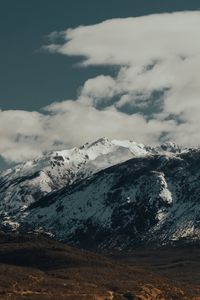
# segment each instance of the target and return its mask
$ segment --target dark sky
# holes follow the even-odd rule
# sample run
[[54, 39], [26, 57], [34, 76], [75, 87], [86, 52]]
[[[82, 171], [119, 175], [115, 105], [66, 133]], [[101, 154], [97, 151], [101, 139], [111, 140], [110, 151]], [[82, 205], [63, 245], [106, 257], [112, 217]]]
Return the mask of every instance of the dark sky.
[[[74, 65], [78, 58], [69, 58], [65, 56], [51, 54], [38, 51], [45, 42], [45, 36], [51, 32], [77, 26], [97, 23], [107, 19], [113, 18], [135, 16], [156, 13], [199, 9], [200, 5], [199, 1], [185, 0], [158, 1], [154, 0], [103, 0], [99, 1], [95, 0], [7, 0], [0, 0], [0, 35], [1, 39], [0, 54], [0, 109], [15, 109], [36, 110], [52, 102], [76, 97], [77, 88], [89, 77], [99, 74], [99, 68], [94, 67], [90, 68], [77, 68]], [[110, 72], [105, 69], [103, 73]]]

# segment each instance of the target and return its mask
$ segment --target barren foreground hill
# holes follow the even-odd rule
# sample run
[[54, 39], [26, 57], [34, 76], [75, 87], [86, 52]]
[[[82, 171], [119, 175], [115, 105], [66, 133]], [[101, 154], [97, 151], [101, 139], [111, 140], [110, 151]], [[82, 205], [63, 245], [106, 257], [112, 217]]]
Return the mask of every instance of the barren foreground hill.
[[1, 233], [0, 238], [0, 300], [7, 300], [104, 300], [129, 300], [133, 299], [142, 300], [152, 300], [156, 299], [169, 300], [200, 300], [200, 260], [199, 245], [194, 245], [183, 246], [179, 245], [171, 247], [170, 246], [160, 249], [138, 249], [122, 255], [118, 253], [96, 254], [83, 250], [70, 247], [42, 236], [34, 235], [13, 235]]

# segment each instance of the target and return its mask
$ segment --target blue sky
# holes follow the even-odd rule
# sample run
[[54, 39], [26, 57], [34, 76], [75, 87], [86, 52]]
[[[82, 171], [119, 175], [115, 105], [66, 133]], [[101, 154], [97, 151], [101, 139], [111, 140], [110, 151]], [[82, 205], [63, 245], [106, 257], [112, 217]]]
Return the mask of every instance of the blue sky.
[[[87, 69], [73, 67], [78, 58], [64, 57], [57, 55], [53, 55], [37, 51], [45, 41], [45, 36], [54, 31], [59, 31], [71, 27], [76, 27], [80, 25], [84, 25], [95, 24], [107, 19], [116, 18], [121, 18], [156, 13], [189, 10], [197, 10], [200, 6], [199, 1], [187, 0], [160, 1], [150, 0], [126, 0], [120, 1], [110, 0], [106, 1], [86, 0], [61, 0], [57, 1], [53, 0], [17, 0], [2, 0], [0, 4], [0, 31], [1, 41], [0, 54], [0, 80], [1, 84], [0, 97], [0, 105], [2, 109], [25, 109], [29, 110], [38, 109], [56, 100], [75, 97], [77, 91], [77, 87], [83, 84], [88, 77], [92, 77], [98, 74], [99, 70], [95, 67]], [[104, 69], [104, 73], [110, 72], [108, 69]]]
[[[29, 119], [28, 111], [40, 112], [43, 107], [69, 99], [77, 100], [81, 87], [85, 86], [83, 96], [91, 92], [91, 82], [85, 84], [88, 79], [102, 76], [97, 83], [110, 89], [113, 84], [112, 80], [118, 73], [119, 63], [106, 64], [104, 60], [100, 63], [92, 63], [83, 68], [76, 64], [81, 61], [75, 44], [75, 56], [64, 53], [60, 54], [59, 51], [45, 51], [41, 49], [44, 45], [56, 43], [61, 37], [60, 33], [68, 28], [76, 28], [81, 25], [91, 25], [115, 18], [135, 17], [168, 12], [185, 11], [199, 11], [199, 1], [156, 1], [142, 0], [138, 1], [128, 0], [121, 1], [69, 0], [65, 1], [39, 0], [30, 1], [24, 0], [2, 0], [0, 4], [0, 33], [1, 39], [0, 54], [0, 80], [1, 84], [0, 95], [0, 108], [6, 112], [2, 117], [1, 130], [17, 118], [16, 123], [24, 122], [28, 129], [32, 124], [27, 124], [24, 120]], [[73, 126], [63, 134], [67, 135], [65, 142], [61, 132], [63, 127], [55, 132], [44, 132], [41, 138], [38, 127], [36, 131], [14, 132], [14, 124], [6, 136], [0, 132], [1, 143], [5, 143], [5, 147], [0, 148], [1, 154], [1, 168], [8, 166], [3, 160], [14, 163], [28, 159], [45, 151], [56, 145], [65, 146], [79, 143], [78, 139], [68, 138], [71, 131], [75, 136], [78, 129], [74, 128], [74, 123], [65, 126]], [[129, 105], [128, 98], [124, 97], [118, 105], [117, 109], [121, 108], [120, 112], [135, 112], [135, 107]], [[96, 133], [82, 133], [86, 139], [95, 137], [103, 132], [96, 127]], [[181, 128], [175, 128], [177, 133], [173, 138], [183, 143], [187, 143], [179, 133]], [[43, 140], [46, 134], [59, 136], [46, 144]], [[115, 116], [109, 110], [109, 119], [114, 120], [123, 119], [123, 115]], [[50, 41], [47, 36], [53, 32], [57, 32], [56, 41]], [[43, 114], [55, 114], [55, 107], [50, 106]], [[34, 143], [38, 143], [37, 148], [41, 148], [39, 152], [27, 150], [28, 144], [32, 150]], [[69, 110], [72, 115], [80, 110], [80, 106], [72, 107], [73, 103]], [[144, 98], [144, 94], [137, 93], [134, 104]], [[155, 94], [153, 89], [148, 96], [148, 101], [153, 102]], [[34, 114], [32, 123], [39, 123], [41, 116]], [[95, 112], [95, 116], [91, 115], [92, 122], [102, 118]], [[163, 132], [173, 130], [173, 124], [168, 124], [167, 129], [163, 127]], [[180, 112], [177, 107], [169, 113], [179, 116]], [[21, 145], [17, 151], [25, 155], [12, 153], [12, 149]], [[80, 49], [84, 42], [89, 43], [87, 35], [85, 39], [80, 40]], [[115, 102], [115, 99], [106, 94], [104, 100], [110, 97], [107, 101]], [[197, 130], [199, 124], [195, 123], [196, 127], [189, 128], [188, 132]], [[119, 137], [123, 138], [123, 130], [118, 127]], [[136, 124], [143, 121], [137, 113]], [[19, 113], [16, 117], [17, 112], [22, 110], [26, 112], [23, 116]], [[122, 124], [125, 126], [131, 123], [130, 119]], [[107, 106], [101, 100], [99, 107]], [[93, 53], [87, 52], [90, 57], [94, 59]], [[152, 107], [148, 106], [146, 111], [152, 111]], [[109, 131], [107, 135], [111, 136], [115, 133]], [[152, 142], [160, 139], [154, 136]], [[119, 94], [112, 92], [114, 98]], [[7, 113], [14, 110], [14, 115]], [[54, 124], [61, 121], [56, 119]], [[121, 21], [118, 26], [123, 26]], [[183, 28], [183, 33], [188, 30]], [[140, 109], [142, 114], [145, 109]], [[188, 110], [183, 117], [188, 115]], [[165, 89], [161, 88], [161, 94]], [[114, 125], [109, 123], [110, 128]], [[96, 107], [97, 103], [91, 105]], [[83, 110], [86, 115], [87, 110]], [[161, 126], [151, 124], [151, 126]], [[85, 139], [80, 139], [81, 143]], [[76, 39], [76, 30], [74, 33]], [[122, 102], [126, 104], [122, 106]], [[14, 143], [12, 139], [14, 135]]]

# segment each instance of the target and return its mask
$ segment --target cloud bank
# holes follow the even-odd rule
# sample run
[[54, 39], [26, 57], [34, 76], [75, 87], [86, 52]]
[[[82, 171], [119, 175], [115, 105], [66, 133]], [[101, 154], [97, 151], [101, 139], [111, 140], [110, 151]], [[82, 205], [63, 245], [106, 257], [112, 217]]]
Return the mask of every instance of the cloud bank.
[[[130, 139], [149, 144], [153, 144], [163, 141], [171, 140], [183, 145], [200, 145], [200, 117], [200, 41], [199, 37], [200, 19], [200, 12], [181, 12], [168, 14], [152, 15], [143, 17], [122, 19], [114, 19], [90, 26], [81, 26], [77, 28], [50, 34], [50, 45], [43, 46], [46, 51], [71, 56], [82, 56], [81, 65], [86, 68], [92, 65], [117, 66], [117, 72], [115, 76], [106, 76], [102, 74], [94, 78], [90, 78], [85, 82], [76, 99], [66, 100], [62, 102], [56, 102], [44, 108], [39, 112], [15, 111], [0, 111], [0, 133], [1, 139], [0, 150], [1, 156], [8, 160], [20, 161], [34, 157], [49, 149], [71, 145], [79, 145], [87, 141], [104, 136], [111, 138]], [[64, 41], [58, 44], [55, 40]]]

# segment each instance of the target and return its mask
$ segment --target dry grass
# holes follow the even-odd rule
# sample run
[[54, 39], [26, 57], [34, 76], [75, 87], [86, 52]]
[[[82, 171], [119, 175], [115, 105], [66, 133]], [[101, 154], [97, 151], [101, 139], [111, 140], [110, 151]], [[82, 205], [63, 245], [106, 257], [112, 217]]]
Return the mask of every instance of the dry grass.
[[[152, 250], [144, 251], [139, 250], [125, 255], [113, 255], [109, 258], [86, 251], [76, 249], [42, 237], [34, 236], [10, 236], [0, 235], [0, 300], [7, 300], [99, 300], [179, 300], [200, 300], [199, 263], [198, 248], [188, 250], [176, 249], [170, 249], [160, 250], [156, 252]], [[177, 260], [181, 257], [181, 261]], [[188, 259], [189, 252], [191, 253]]]

